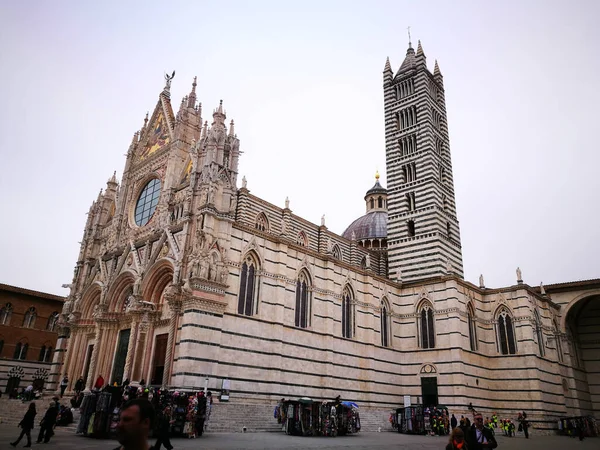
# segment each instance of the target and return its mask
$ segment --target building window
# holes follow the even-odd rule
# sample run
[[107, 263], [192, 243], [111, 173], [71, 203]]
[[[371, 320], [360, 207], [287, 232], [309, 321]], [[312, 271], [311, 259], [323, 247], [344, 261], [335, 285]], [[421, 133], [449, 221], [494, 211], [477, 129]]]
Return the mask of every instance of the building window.
[[381, 303], [381, 315], [380, 319], [381, 321], [380, 327], [381, 333], [381, 345], [385, 347], [389, 347], [390, 339], [390, 323], [389, 314], [390, 310], [389, 305], [385, 299]]
[[43, 345], [40, 350], [38, 361], [43, 362], [51, 362], [52, 347], [50, 346]]
[[2, 353], [4, 345], [4, 339], [2, 338], [0, 338], [0, 357], [2, 357]]
[[513, 321], [509, 313], [505, 308], [499, 313], [497, 321], [499, 348], [501, 354], [516, 354], [516, 345], [513, 325]]
[[264, 213], [260, 213], [257, 217], [256, 219], [255, 226], [256, 229], [263, 232], [268, 232], [269, 230], [268, 221], [266, 216]]
[[412, 106], [402, 110], [398, 114], [398, 118], [397, 120], [400, 131], [401, 130], [411, 127], [417, 124], [417, 112], [415, 106]]
[[332, 255], [335, 259], [342, 260], [342, 254], [340, 248], [336, 243], [333, 247], [332, 251]]
[[13, 359], [21, 360], [25, 360], [27, 355], [28, 347], [28, 343], [24, 342], [18, 342], [15, 348], [15, 353], [14, 351]]
[[310, 324], [310, 309], [311, 304], [310, 293], [310, 283], [308, 275], [303, 270], [297, 279], [296, 288], [296, 298], [295, 321], [295, 327], [307, 328]]
[[443, 146], [442, 141], [441, 139], [436, 137], [435, 141], [435, 145], [437, 153], [440, 155], [442, 154]]
[[13, 308], [11, 303], [7, 303], [0, 311], [0, 325], [10, 325], [10, 322], [12, 314]]
[[411, 135], [403, 137], [398, 140], [400, 155], [403, 156], [411, 154], [417, 151], [416, 133]]
[[444, 195], [442, 195], [442, 201], [443, 209], [446, 210], [447, 208], [447, 197], [444, 193]]
[[404, 178], [405, 183], [408, 183], [416, 180], [416, 166], [414, 162], [413, 163], [407, 164], [402, 167], [402, 170]]
[[342, 299], [342, 336], [345, 338], [353, 338], [353, 324], [354, 318], [352, 300], [353, 297], [349, 288], [345, 288], [343, 292]]
[[415, 192], [411, 192], [406, 194], [405, 194], [407, 202], [407, 205], [408, 211], [415, 211], [416, 207], [415, 194]]
[[446, 226], [447, 238], [450, 239], [451, 239], [451, 225], [449, 221], [447, 221]]
[[399, 100], [408, 96], [412, 95], [414, 92], [414, 79], [408, 79], [396, 85], [396, 100]]
[[535, 330], [538, 343], [538, 347], [541, 358], [545, 355], [544, 342], [544, 338], [543, 334], [542, 323], [538, 312], [537, 309], [534, 313], [535, 321]]
[[300, 231], [298, 235], [295, 243], [301, 246], [308, 247], [308, 239], [304, 231]]
[[159, 200], [161, 188], [161, 181], [156, 178], [149, 181], [143, 189], [138, 198], [136, 205], [134, 218], [136, 225], [143, 226], [148, 223], [154, 213]]
[[477, 336], [475, 318], [474, 310], [473, 305], [469, 304], [467, 309], [468, 321], [469, 335], [470, 347], [471, 351], [477, 351]]
[[34, 307], [30, 307], [28, 311], [26, 313], [24, 317], [23, 326], [25, 328], [33, 328], [34, 326], [37, 315], [36, 310]]
[[445, 180], [445, 169], [444, 167], [440, 167], [439, 176], [439, 180], [442, 184]]
[[378, 208], [382, 208], [383, 206], [383, 199], [380, 195], [378, 198]]
[[238, 300], [238, 314], [250, 316], [254, 315], [258, 309], [258, 292], [259, 290], [258, 265], [252, 256], [249, 255], [244, 261], [241, 267], [240, 286]]
[[414, 237], [415, 235], [415, 224], [413, 220], [409, 220], [407, 223], [408, 238], [409, 237]]
[[47, 325], [47, 331], [55, 331], [55, 329], [57, 325], [59, 317], [59, 313], [55, 311], [51, 315], [48, 320]]
[[421, 347], [425, 349], [435, 348], [435, 332], [434, 327], [433, 308], [429, 303], [425, 303], [421, 308], [419, 313], [420, 323], [420, 327]]

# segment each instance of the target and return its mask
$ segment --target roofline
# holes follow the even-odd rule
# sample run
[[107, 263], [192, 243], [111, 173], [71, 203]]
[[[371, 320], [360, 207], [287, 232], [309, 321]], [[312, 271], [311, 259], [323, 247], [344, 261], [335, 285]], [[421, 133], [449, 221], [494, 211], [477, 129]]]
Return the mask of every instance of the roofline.
[[[568, 290], [572, 290], [575, 288], [596, 288], [600, 287], [600, 277], [595, 279], [582, 280], [576, 281], [559, 283], [544, 285], [546, 292], [558, 292]], [[537, 287], [535, 288], [538, 292], [541, 288]]]
[[0, 291], [6, 291], [19, 294], [23, 294], [37, 297], [42, 298], [64, 302], [66, 298], [52, 294], [42, 292], [23, 288], [15, 286], [0, 283]]

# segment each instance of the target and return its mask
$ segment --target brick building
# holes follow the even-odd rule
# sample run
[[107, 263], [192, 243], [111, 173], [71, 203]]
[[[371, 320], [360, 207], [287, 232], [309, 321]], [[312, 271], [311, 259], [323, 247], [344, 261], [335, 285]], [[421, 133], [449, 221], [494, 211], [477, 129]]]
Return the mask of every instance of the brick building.
[[56, 346], [59, 314], [63, 306], [64, 298], [59, 296], [30, 290], [0, 283], [0, 388], [4, 394], [16, 387], [21, 388], [33, 381], [36, 387], [49, 387], [44, 384], [51, 373], [52, 359]]

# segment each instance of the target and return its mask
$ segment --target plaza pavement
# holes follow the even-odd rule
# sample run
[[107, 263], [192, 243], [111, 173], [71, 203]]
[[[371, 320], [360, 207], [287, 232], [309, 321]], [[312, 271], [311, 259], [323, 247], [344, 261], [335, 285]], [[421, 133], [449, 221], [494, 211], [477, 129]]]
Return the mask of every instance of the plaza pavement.
[[[359, 433], [355, 435], [332, 438], [287, 436], [283, 433], [209, 433], [198, 439], [172, 439], [174, 449], [213, 449], [217, 450], [246, 449], [266, 450], [275, 449], [279, 450], [308, 449], [316, 448], [323, 449], [411, 449], [437, 450], [444, 449], [447, 442], [447, 437], [435, 437], [404, 435], [393, 432], [369, 433]], [[502, 436], [498, 437], [498, 449], [525, 450], [538, 450], [564, 449], [566, 445], [570, 449], [600, 449], [600, 438], [587, 438], [582, 442], [576, 439], [559, 436], [538, 436], [534, 435], [528, 440], [521, 436], [510, 438]], [[33, 444], [32, 448], [70, 450], [79, 449], [84, 450], [101, 449], [111, 450], [119, 446], [116, 440], [99, 440], [76, 435], [70, 430], [56, 428], [56, 434], [49, 444]], [[0, 449], [13, 448], [8, 444], [18, 436], [20, 429], [13, 425], [0, 424]], [[39, 429], [35, 429], [32, 436], [34, 443]], [[25, 442], [21, 441], [18, 448], [22, 448]]]

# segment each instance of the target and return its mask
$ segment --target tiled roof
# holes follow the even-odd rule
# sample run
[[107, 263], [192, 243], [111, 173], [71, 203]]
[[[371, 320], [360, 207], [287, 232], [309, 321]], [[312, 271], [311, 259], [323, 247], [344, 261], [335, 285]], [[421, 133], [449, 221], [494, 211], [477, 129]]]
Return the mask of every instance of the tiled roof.
[[15, 293], [28, 295], [36, 297], [48, 299], [55, 300], [63, 302], [65, 301], [65, 297], [58, 296], [53, 294], [46, 293], [9, 285], [0, 283], [0, 291], [6, 291]]

